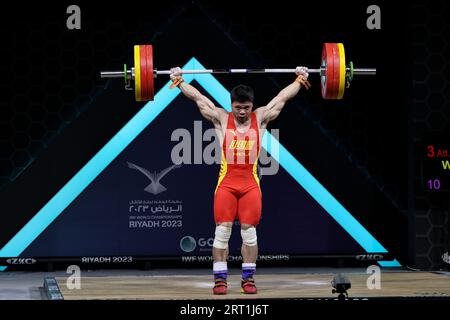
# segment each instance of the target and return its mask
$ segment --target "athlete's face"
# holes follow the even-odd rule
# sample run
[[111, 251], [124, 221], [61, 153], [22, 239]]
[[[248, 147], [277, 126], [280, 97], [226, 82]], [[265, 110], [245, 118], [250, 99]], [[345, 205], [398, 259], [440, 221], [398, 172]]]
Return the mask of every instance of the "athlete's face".
[[247, 101], [249, 102], [232, 102], [232, 111], [235, 118], [237, 120], [242, 123], [246, 122], [250, 117], [252, 110], [253, 106], [253, 102]]

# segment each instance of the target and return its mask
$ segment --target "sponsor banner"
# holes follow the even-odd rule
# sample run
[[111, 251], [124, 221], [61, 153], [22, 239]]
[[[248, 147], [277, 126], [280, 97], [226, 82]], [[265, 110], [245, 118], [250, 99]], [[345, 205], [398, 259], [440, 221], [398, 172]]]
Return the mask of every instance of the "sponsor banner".
[[[157, 261], [179, 261], [183, 263], [193, 263], [212, 262], [211, 250], [213, 238], [202, 238], [196, 239], [190, 236], [184, 236], [180, 242], [184, 254], [179, 256], [166, 256], [162, 257], [142, 256], [99, 256], [77, 257], [66, 257], [54, 258], [50, 257], [42, 258], [19, 257], [13, 258], [0, 258], [0, 264], [11, 266], [27, 266], [51, 263], [70, 263], [80, 265], [101, 265], [128, 264]], [[391, 255], [379, 253], [371, 254], [341, 255], [306, 255], [302, 256], [284, 253], [278, 254], [264, 254], [258, 255], [257, 261], [262, 262], [273, 262], [315, 259], [342, 259], [372, 262], [392, 259]], [[238, 254], [228, 256], [228, 262], [242, 262], [242, 256]], [[197, 250], [202, 251], [206, 254], [196, 254], [188, 255]], [[448, 259], [448, 253], [443, 255], [443, 259]]]

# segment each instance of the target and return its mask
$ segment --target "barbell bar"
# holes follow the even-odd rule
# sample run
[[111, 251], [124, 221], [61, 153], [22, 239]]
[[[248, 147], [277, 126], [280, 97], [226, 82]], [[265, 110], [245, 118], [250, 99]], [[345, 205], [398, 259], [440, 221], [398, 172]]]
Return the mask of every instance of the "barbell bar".
[[[344, 94], [344, 90], [349, 87], [354, 75], [376, 75], [376, 68], [354, 68], [351, 60], [347, 66], [345, 63], [345, 51], [342, 43], [323, 43], [321, 62], [320, 68], [308, 69], [308, 73], [321, 75], [321, 88], [323, 99], [342, 99]], [[123, 78], [126, 83], [126, 89], [132, 90], [131, 82], [134, 80], [135, 97], [137, 101], [151, 101], [154, 97], [154, 79], [159, 75], [170, 75], [170, 70], [157, 70], [153, 64], [153, 49], [152, 45], [134, 45], [134, 67], [128, 70], [126, 64], [123, 71], [102, 71], [100, 74], [101, 78]], [[282, 69], [278, 68], [266, 69], [241, 69], [204, 69], [182, 70], [180, 74], [260, 74], [295, 73], [295, 69]]]

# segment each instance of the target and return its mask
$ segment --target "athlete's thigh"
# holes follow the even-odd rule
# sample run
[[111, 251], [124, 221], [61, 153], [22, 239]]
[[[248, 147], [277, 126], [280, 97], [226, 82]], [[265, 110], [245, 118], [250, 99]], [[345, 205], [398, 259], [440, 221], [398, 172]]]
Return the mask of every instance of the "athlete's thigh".
[[237, 214], [237, 199], [235, 195], [230, 191], [226, 188], [219, 186], [215, 193], [214, 200], [214, 215], [215, 223], [226, 222], [234, 222]]
[[241, 196], [238, 200], [238, 215], [240, 223], [243, 224], [258, 225], [260, 220], [262, 208], [262, 197], [260, 189], [257, 187], [251, 189]]

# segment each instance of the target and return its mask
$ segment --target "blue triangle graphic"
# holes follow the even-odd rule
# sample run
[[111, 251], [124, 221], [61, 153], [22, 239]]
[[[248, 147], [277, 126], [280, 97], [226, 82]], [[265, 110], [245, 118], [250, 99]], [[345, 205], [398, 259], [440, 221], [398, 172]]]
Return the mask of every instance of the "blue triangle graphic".
[[[155, 96], [154, 101], [149, 102], [79, 171], [75, 174], [73, 178], [56, 193], [37, 213], [0, 251], [0, 257], [18, 257], [83, 191], [177, 96], [180, 90], [170, 90], [168, 82]], [[361, 247], [368, 252], [387, 253], [386, 249], [344, 208], [307, 170], [304, 166], [267, 131], [261, 144], [281, 166], [340, 224]], [[195, 79], [225, 110], [231, 111], [230, 93], [210, 74], [184, 75], [184, 79], [188, 84]], [[182, 68], [187, 69], [205, 69], [197, 59], [193, 58]], [[396, 259], [392, 261], [380, 261], [379, 264], [384, 267], [401, 267]], [[0, 267], [1, 272], [7, 267]]]

